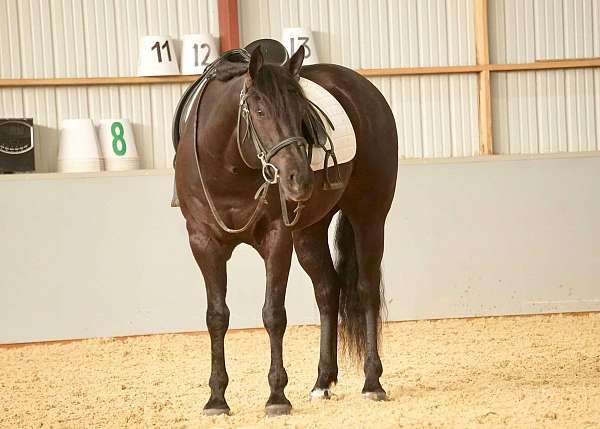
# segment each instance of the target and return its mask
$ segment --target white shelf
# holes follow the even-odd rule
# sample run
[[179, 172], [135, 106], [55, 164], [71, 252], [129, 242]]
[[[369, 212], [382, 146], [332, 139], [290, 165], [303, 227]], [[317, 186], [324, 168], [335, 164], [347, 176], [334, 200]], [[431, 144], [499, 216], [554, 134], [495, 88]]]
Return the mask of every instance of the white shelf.
[[[459, 164], [462, 163], [485, 162], [494, 162], [528, 160], [559, 159], [588, 158], [595, 158], [600, 157], [600, 151], [593, 151], [589, 152], [580, 152], [541, 154], [505, 155], [489, 155], [469, 157], [440, 158], [422, 159], [399, 159], [399, 165]], [[28, 173], [0, 174], [0, 182], [21, 181], [53, 180], [76, 179], [87, 179], [115, 177], [163, 176], [170, 176], [174, 175], [174, 168], [166, 168], [164, 169], [142, 169], [126, 171], [108, 171], [76, 173], [61, 173], [57, 172], [47, 173]]]
[[86, 179], [114, 177], [127, 177], [150, 176], [166, 176], [174, 174], [174, 168], [168, 168], [166, 169], [142, 169], [126, 171], [109, 171], [93, 172], [71, 173], [62, 173], [58, 172], [48, 173], [26, 173], [4, 174], [0, 174], [0, 182], [21, 181], [55, 180], [74, 179]]

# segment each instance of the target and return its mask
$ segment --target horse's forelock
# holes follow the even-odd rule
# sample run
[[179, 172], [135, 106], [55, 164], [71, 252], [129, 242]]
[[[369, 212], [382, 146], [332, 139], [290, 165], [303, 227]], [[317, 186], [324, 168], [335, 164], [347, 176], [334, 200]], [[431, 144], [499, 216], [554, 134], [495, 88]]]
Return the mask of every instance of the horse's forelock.
[[253, 83], [253, 87], [256, 91], [275, 105], [277, 109], [285, 108], [285, 100], [290, 90], [300, 96], [303, 100], [307, 102], [303, 91], [298, 81], [287, 72], [283, 67], [274, 65], [265, 65], [260, 69], [257, 77]]

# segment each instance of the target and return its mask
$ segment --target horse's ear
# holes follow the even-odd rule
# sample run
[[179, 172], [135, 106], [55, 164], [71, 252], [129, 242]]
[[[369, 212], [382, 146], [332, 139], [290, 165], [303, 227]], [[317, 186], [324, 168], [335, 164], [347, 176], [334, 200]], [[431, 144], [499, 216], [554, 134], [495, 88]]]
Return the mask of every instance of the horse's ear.
[[264, 63], [264, 59], [260, 45], [252, 52], [248, 72], [249, 70], [250, 78], [255, 79], [260, 69]]
[[305, 55], [305, 49], [303, 44], [298, 49], [293, 55], [290, 59], [288, 65], [290, 73], [294, 76], [299, 76], [300, 69], [302, 65]]

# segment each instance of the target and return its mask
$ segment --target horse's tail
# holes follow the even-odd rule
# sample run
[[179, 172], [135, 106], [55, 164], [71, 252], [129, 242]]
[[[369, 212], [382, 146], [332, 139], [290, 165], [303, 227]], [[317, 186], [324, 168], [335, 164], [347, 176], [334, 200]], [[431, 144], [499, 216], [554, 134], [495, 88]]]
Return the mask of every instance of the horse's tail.
[[[359, 361], [365, 357], [367, 344], [367, 335], [365, 313], [365, 308], [358, 289], [358, 264], [354, 231], [348, 217], [340, 211], [335, 234], [335, 243], [337, 250], [337, 257], [335, 265], [336, 272], [341, 281], [341, 289], [339, 305], [340, 325], [340, 336], [343, 349], [349, 357]], [[380, 298], [380, 305], [386, 302]], [[380, 288], [379, 293], [384, 291], [378, 284]]]

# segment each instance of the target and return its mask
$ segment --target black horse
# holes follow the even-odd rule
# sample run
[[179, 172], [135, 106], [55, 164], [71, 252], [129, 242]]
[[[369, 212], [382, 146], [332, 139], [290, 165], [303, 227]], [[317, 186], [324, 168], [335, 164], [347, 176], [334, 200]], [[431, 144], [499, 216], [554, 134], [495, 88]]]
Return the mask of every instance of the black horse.
[[[384, 248], [384, 224], [394, 196], [397, 171], [397, 134], [393, 115], [384, 97], [369, 81], [354, 71], [337, 65], [323, 64], [302, 67], [304, 48], [300, 48], [284, 65], [267, 64], [259, 47], [245, 63], [224, 63], [212, 70], [203, 90], [194, 100], [188, 118], [175, 124], [177, 130], [176, 187], [182, 212], [186, 220], [191, 248], [205, 280], [208, 305], [206, 319], [211, 341], [210, 398], [204, 408], [205, 414], [229, 413], [229, 407], [224, 396], [228, 381], [224, 353], [224, 337], [229, 325], [229, 310], [226, 304], [227, 279], [226, 264], [237, 244], [247, 243], [256, 249], [265, 261], [267, 277], [262, 318], [270, 339], [271, 359], [268, 377], [271, 393], [266, 404], [266, 414], [271, 415], [288, 414], [292, 406], [283, 391], [288, 381], [282, 358], [282, 342], [287, 323], [285, 297], [293, 247], [300, 263], [312, 280], [321, 322], [320, 356], [317, 380], [310, 394], [311, 398], [329, 398], [331, 385], [337, 381], [338, 316], [340, 323], [340, 336], [350, 354], [364, 360], [365, 383], [362, 392], [366, 398], [380, 400], [387, 396], [379, 381], [383, 371], [378, 349], [382, 296], [380, 267]], [[299, 83], [300, 76], [319, 84], [336, 98], [349, 116], [356, 135], [357, 148], [354, 160], [338, 165], [335, 186], [330, 183], [328, 169], [312, 172], [307, 154], [307, 117], [316, 110], [305, 96]], [[328, 227], [334, 215], [340, 212], [335, 236], [339, 252], [335, 267], [328, 244]]]

